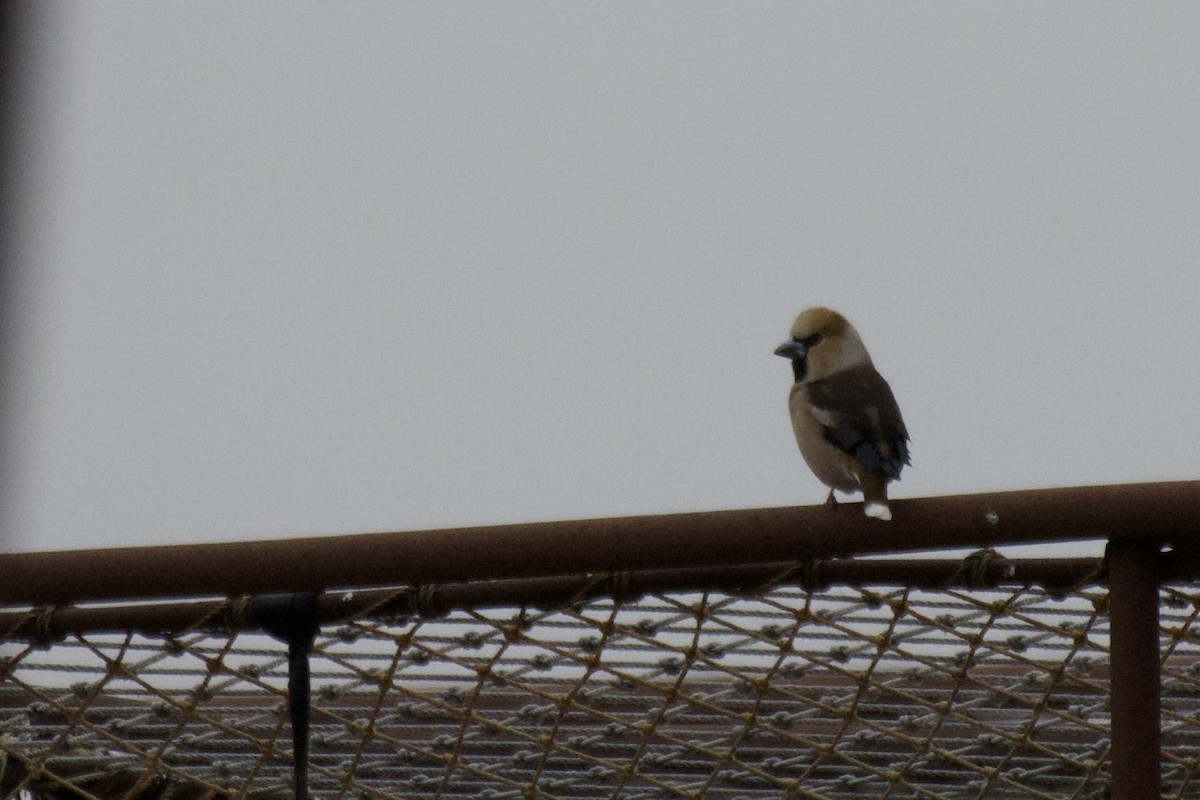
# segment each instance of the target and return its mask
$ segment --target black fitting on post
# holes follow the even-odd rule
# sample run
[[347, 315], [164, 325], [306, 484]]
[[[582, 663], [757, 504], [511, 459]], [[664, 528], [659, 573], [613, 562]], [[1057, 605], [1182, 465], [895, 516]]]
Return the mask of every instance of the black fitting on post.
[[253, 596], [250, 601], [249, 619], [272, 636], [288, 644], [289, 677], [288, 682], [288, 708], [292, 727], [294, 768], [294, 800], [307, 800], [307, 778], [309, 747], [310, 687], [309, 655], [320, 625], [316, 595], [312, 593], [274, 593]]

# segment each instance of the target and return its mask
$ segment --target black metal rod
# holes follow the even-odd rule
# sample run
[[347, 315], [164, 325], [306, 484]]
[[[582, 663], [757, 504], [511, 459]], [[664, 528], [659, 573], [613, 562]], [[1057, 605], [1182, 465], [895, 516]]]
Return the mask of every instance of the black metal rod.
[[288, 707], [292, 727], [293, 749], [293, 784], [295, 800], [308, 800], [308, 764], [310, 737], [311, 685], [309, 658], [316, 635], [319, 631], [319, 611], [316, 597], [309, 593], [258, 595], [249, 602], [248, 622], [259, 626], [273, 636], [287, 643], [289, 656]]

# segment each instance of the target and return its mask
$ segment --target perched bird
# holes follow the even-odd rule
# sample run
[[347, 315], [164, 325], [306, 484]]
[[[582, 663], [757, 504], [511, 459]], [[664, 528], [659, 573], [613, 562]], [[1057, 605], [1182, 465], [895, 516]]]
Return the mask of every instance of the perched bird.
[[776, 348], [775, 354], [791, 360], [795, 379], [789, 395], [789, 410], [797, 444], [804, 459], [817, 478], [831, 488], [826, 503], [836, 505], [833, 489], [845, 492], [863, 491], [865, 515], [882, 520], [892, 519], [887, 499], [887, 483], [899, 479], [903, 467], [910, 463], [907, 431], [890, 387], [875, 368], [857, 331], [841, 314], [824, 307], [812, 307], [800, 313], [791, 327], [791, 338]]

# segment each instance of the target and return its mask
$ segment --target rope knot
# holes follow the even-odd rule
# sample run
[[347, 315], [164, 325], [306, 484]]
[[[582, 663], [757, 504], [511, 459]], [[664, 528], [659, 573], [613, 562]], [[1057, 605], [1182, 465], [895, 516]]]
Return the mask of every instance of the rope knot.
[[821, 573], [821, 560], [810, 558], [802, 561], [798, 564], [799, 579], [800, 585], [807, 592], [817, 592], [826, 588], [826, 583]]
[[32, 640], [34, 644], [43, 647], [48, 647], [63, 637], [54, 629], [54, 616], [58, 607], [54, 605], [46, 605], [29, 612], [32, 617]]
[[243, 595], [229, 599], [223, 611], [223, 623], [229, 630], [234, 631], [242, 630], [250, 627], [250, 615], [251, 597], [247, 595]]
[[993, 562], [998, 563], [1004, 561], [1004, 557], [991, 547], [987, 547], [973, 552], [964, 557], [950, 583], [962, 583], [971, 588], [987, 588], [994, 585], [994, 581], [988, 579], [988, 571]]
[[408, 595], [410, 606], [415, 613], [422, 617], [429, 618], [446, 616], [447, 610], [439, 595], [437, 586], [430, 584], [420, 584], [408, 589]]
[[632, 587], [631, 573], [628, 571], [615, 571], [608, 574], [608, 583], [613, 601], [618, 604], [622, 604], [639, 599], [633, 592]]

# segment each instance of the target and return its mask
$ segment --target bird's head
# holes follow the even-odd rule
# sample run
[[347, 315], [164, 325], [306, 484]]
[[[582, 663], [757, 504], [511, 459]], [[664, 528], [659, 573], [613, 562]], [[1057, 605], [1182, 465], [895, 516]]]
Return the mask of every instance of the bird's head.
[[841, 314], [828, 308], [819, 306], [806, 309], [798, 315], [791, 328], [791, 337], [775, 350], [775, 354], [790, 359], [792, 363], [796, 381], [818, 380], [845, 369], [872, 363], [863, 343], [856, 330]]

